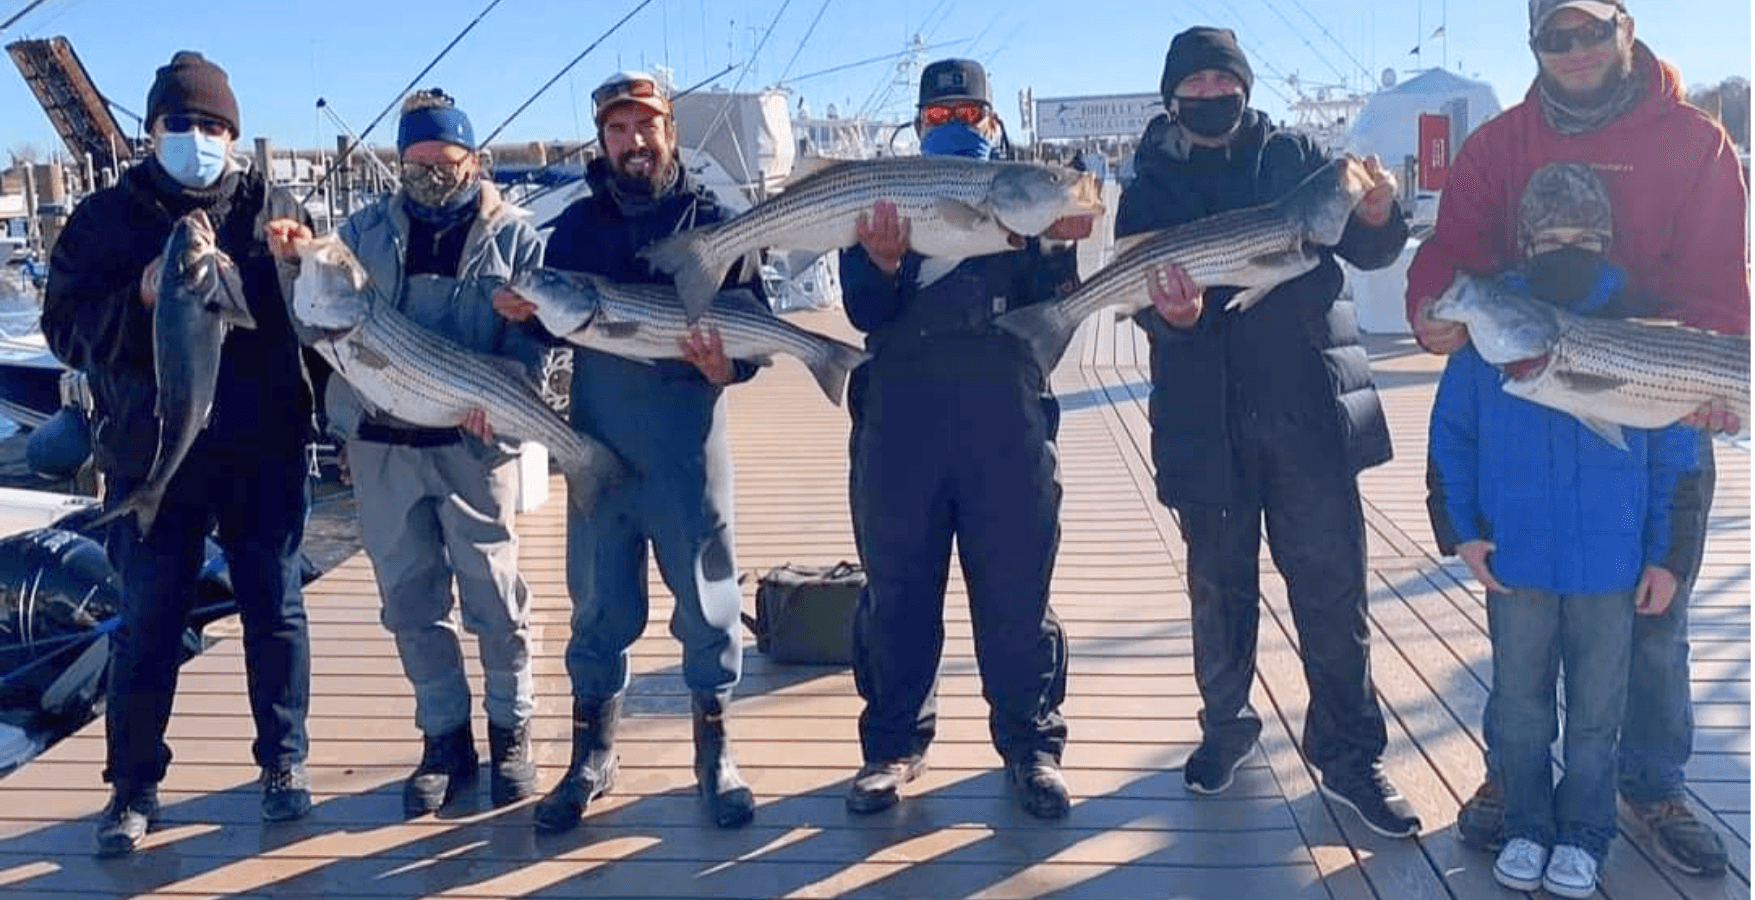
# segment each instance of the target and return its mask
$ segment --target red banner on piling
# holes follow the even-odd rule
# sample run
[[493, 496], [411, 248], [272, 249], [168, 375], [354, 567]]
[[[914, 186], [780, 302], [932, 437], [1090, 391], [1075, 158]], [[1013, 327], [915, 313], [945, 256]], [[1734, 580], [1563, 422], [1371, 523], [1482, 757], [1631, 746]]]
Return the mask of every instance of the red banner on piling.
[[1447, 182], [1451, 156], [1450, 139], [1450, 121], [1447, 115], [1420, 114], [1418, 124], [1418, 189], [1436, 191], [1443, 190]]

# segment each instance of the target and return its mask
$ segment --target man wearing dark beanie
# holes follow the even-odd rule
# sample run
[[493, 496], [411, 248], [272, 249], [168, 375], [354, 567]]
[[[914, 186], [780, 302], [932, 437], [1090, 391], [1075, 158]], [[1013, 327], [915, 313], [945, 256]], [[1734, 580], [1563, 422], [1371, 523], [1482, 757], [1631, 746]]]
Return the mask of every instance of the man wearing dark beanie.
[[[1186, 545], [1196, 679], [1202, 696], [1202, 742], [1183, 767], [1188, 791], [1210, 795], [1231, 786], [1235, 770], [1252, 751], [1262, 724], [1247, 700], [1253, 683], [1260, 589], [1257, 560], [1264, 519], [1294, 614], [1311, 698], [1301, 749], [1321, 774], [1324, 794], [1358, 813], [1371, 829], [1389, 837], [1416, 835], [1420, 820], [1380, 770], [1387, 733], [1369, 673], [1364, 525], [1356, 474], [1391, 457], [1389, 436], [1350, 303], [1339, 298], [1343, 277], [1335, 255], [1363, 269], [1382, 268], [1399, 255], [1408, 230], [1394, 203], [1394, 182], [1373, 159], [1347, 163], [1373, 185], [1360, 201], [1338, 246], [1315, 248], [1322, 260], [1312, 271], [1283, 284], [1243, 313], [1224, 310], [1235, 289], [1197, 285], [1181, 267], [1166, 266], [1149, 308], [1135, 318], [1151, 340], [1153, 463], [1160, 500], [1176, 512]], [[1330, 161], [1307, 137], [1279, 129], [1247, 103], [1254, 75], [1232, 31], [1198, 26], [1175, 36], [1167, 53], [1161, 85], [1167, 112], [1150, 122], [1138, 148], [1136, 180], [1121, 195], [1116, 237], [1169, 227], [1280, 198]]]
[[273, 230], [301, 229], [308, 218], [294, 199], [229, 154], [239, 128], [238, 108], [223, 71], [197, 53], [184, 51], [158, 71], [146, 101], [154, 156], [125, 171], [117, 185], [90, 195], [76, 208], [52, 252], [41, 324], [49, 345], [61, 362], [87, 373], [96, 403], [96, 457], [106, 479], [106, 504], [113, 507], [145, 482], [159, 448], [153, 316], [163, 249], [175, 223], [197, 209], [207, 214], [219, 249], [235, 264], [255, 327], [229, 330], [221, 350], [219, 383], [207, 425], [172, 478], [153, 524], [145, 533], [132, 516], [113, 521], [105, 543], [122, 585], [122, 626], [111, 646], [104, 778], [114, 790], [96, 828], [96, 850], [104, 856], [132, 852], [158, 814], [157, 789], [172, 756], [165, 741], [188, 600], [194, 594], [204, 539], [216, 522], [240, 613], [264, 820], [279, 821], [301, 818], [310, 808], [306, 729], [310, 667], [299, 554], [308, 502], [306, 447], [314, 436], [312, 391], [260, 221]]

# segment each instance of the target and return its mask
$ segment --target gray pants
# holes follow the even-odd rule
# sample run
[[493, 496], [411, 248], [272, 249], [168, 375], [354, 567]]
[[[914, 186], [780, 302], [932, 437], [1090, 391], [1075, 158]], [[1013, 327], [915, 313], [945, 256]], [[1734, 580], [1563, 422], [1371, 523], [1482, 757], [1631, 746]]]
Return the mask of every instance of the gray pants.
[[484, 673], [485, 707], [489, 723], [506, 727], [528, 720], [535, 706], [528, 634], [529, 590], [517, 570], [518, 540], [511, 527], [517, 484], [515, 460], [492, 467], [466, 443], [421, 448], [356, 440], [347, 444], [363, 544], [374, 565], [382, 602], [381, 621], [392, 634], [416, 699], [416, 724], [426, 736], [443, 735], [469, 722], [471, 700], [453, 610], [452, 582], [455, 578], [463, 628], [476, 636]]

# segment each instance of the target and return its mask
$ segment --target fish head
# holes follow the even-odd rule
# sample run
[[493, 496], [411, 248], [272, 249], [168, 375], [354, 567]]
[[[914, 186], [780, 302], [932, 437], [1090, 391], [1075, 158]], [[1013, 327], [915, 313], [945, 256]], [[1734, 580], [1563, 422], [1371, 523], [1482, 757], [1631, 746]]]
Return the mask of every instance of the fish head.
[[181, 217], [173, 226], [164, 248], [157, 292], [160, 298], [180, 298], [231, 324], [254, 326], [237, 268], [229, 256], [219, 248], [215, 229], [205, 211], [197, 209]]
[[300, 247], [300, 270], [294, 285], [293, 312], [300, 322], [309, 327], [329, 332], [345, 332], [360, 325], [370, 313], [372, 302], [370, 279], [363, 266], [339, 236], [329, 235], [304, 241]]
[[1057, 220], [1068, 216], [1101, 215], [1104, 211], [1099, 184], [1092, 175], [1061, 166], [1029, 163], [1002, 163], [990, 186], [988, 200], [995, 216], [1004, 227], [1015, 234], [1031, 236], [1040, 234]]
[[1354, 209], [1372, 186], [1373, 180], [1363, 162], [1349, 154], [1327, 164], [1309, 176], [1280, 202], [1288, 214], [1302, 224], [1306, 242], [1332, 247], [1339, 243]]
[[548, 268], [537, 268], [518, 274], [510, 284], [512, 290], [537, 307], [537, 317], [549, 332], [559, 338], [585, 330], [597, 314], [603, 302], [599, 275]]
[[1552, 351], [1559, 339], [1560, 325], [1555, 308], [1508, 290], [1502, 281], [1461, 275], [1429, 307], [1428, 314], [1435, 320], [1463, 323], [1468, 328], [1470, 340], [1478, 354], [1488, 363], [1498, 367], [1514, 380], [1521, 381], [1538, 377], [1545, 371]]

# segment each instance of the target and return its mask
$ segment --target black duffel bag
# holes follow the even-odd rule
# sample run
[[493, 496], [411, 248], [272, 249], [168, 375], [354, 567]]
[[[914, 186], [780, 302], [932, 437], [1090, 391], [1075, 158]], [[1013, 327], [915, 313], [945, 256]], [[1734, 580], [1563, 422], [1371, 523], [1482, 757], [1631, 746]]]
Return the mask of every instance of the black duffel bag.
[[773, 568], [759, 580], [756, 596], [756, 615], [742, 617], [756, 637], [758, 650], [779, 664], [849, 665], [852, 657], [852, 627], [854, 608], [866, 580], [862, 566], [844, 561], [830, 566], [805, 566], [788, 563]]

